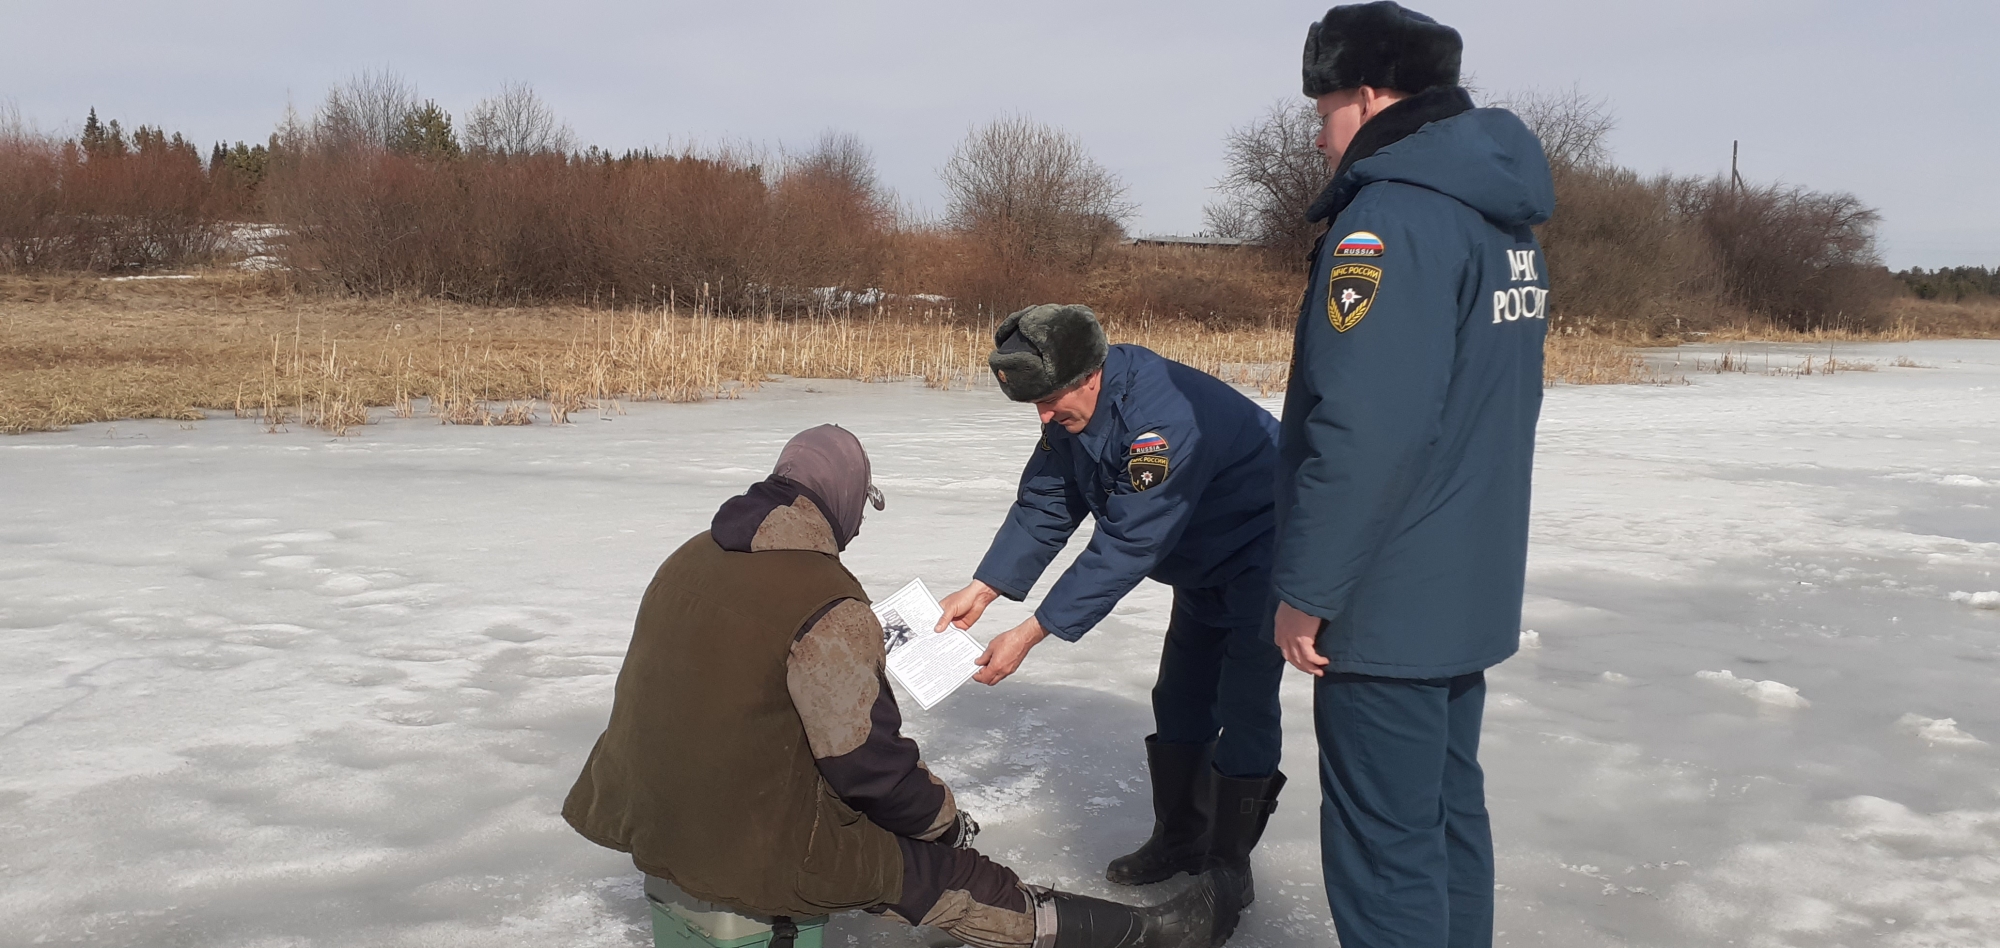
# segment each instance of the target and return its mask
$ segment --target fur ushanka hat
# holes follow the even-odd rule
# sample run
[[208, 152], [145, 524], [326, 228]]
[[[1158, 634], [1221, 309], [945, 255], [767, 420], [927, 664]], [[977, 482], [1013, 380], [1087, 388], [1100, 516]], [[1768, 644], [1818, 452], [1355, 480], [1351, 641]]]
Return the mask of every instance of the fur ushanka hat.
[[1322, 20], [1310, 26], [1304, 50], [1303, 89], [1308, 98], [1362, 86], [1413, 93], [1458, 85], [1463, 44], [1458, 31], [1389, 0], [1332, 7]]
[[1081, 305], [1042, 304], [1017, 311], [1005, 319], [995, 331], [996, 349], [989, 356], [989, 364], [1002, 391], [1013, 401], [1032, 402], [1046, 398], [1078, 383], [1103, 364], [1109, 351], [1107, 338], [1091, 309]]

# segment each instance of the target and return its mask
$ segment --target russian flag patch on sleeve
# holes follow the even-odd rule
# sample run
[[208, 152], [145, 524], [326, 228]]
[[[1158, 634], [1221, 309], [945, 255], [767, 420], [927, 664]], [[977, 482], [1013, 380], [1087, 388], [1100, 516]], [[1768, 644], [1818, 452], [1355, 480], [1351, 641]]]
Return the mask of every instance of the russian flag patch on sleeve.
[[1167, 441], [1156, 432], [1148, 431], [1136, 438], [1130, 445], [1129, 454], [1134, 456], [1159, 453], [1167, 451], [1169, 446]]
[[1370, 232], [1360, 231], [1349, 234], [1336, 245], [1333, 255], [1341, 257], [1380, 257], [1384, 251], [1384, 243], [1378, 236]]

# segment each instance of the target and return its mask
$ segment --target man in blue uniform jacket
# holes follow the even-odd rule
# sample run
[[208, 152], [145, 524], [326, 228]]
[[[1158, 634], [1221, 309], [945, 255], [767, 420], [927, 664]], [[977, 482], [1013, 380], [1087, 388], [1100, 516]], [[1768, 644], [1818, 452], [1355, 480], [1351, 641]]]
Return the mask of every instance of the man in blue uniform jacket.
[[1549, 282], [1532, 226], [1550, 217], [1554, 194], [1543, 149], [1519, 118], [1501, 109], [1475, 108], [1458, 82], [1461, 42], [1456, 31], [1389, 1], [1333, 8], [1307, 35], [1303, 87], [1324, 120], [1318, 143], [1336, 172], [1309, 216], [1333, 222], [1318, 251], [1296, 332], [1293, 368], [1283, 412], [1278, 509], [1276, 640], [1290, 663], [1313, 676], [1322, 792], [1322, 860], [1332, 914], [1344, 948], [1491, 945], [1494, 884], [1492, 845], [1477, 754], [1486, 670], [1517, 648], [1527, 546], [1534, 439], [1541, 399]]
[[998, 327], [990, 363], [1002, 391], [1015, 401], [1035, 403], [1044, 429], [1022, 476], [1017, 500], [968, 587], [944, 599], [944, 620], [968, 628], [998, 596], [1021, 601], [1087, 515], [1097, 519], [1090, 544], [1049, 590], [1033, 617], [991, 641], [976, 679], [991, 686], [1012, 673], [1033, 646], [1049, 634], [1074, 642], [1097, 624], [1145, 577], [1170, 585], [1175, 594], [1153, 700], [1157, 732], [1146, 740], [1156, 813], [1153, 835], [1139, 850], [1111, 862], [1106, 877], [1116, 883], [1140, 885], [1208, 866], [1231, 866], [1243, 875], [1240, 907], [1252, 898], [1248, 856], [1263, 830], [1282, 784], [1277, 686], [1284, 665], [1269, 633], [1276, 423], [1269, 413], [1218, 379], [1134, 345], [1111, 346], [1087, 307], [1042, 305], [1013, 314]]

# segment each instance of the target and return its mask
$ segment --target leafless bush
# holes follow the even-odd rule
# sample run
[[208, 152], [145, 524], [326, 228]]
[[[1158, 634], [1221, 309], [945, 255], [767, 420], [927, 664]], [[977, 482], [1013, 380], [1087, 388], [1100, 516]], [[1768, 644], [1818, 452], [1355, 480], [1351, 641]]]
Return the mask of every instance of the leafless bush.
[[1706, 328], [1720, 317], [1724, 308], [1720, 263], [1697, 229], [1675, 211], [1673, 178], [1646, 179], [1611, 162], [1607, 139], [1617, 123], [1604, 102], [1573, 89], [1555, 93], [1532, 91], [1511, 94], [1497, 103], [1514, 111], [1541, 141], [1550, 165], [1556, 196], [1555, 216], [1538, 231], [1549, 262], [1552, 328], [1560, 332], [1606, 332], [1622, 335], [1653, 336]]
[[141, 125], [128, 137], [115, 121], [99, 126], [93, 113], [82, 140], [67, 140], [33, 130], [11, 108], [0, 116], [0, 269], [15, 271], [54, 271], [129, 272], [202, 263], [217, 256], [225, 236], [215, 219], [215, 198], [198, 152], [179, 135]]
[[948, 224], [1008, 255], [1039, 263], [1073, 267], [1087, 267], [1104, 248], [1123, 235], [1122, 225], [1137, 209], [1126, 197], [1126, 189], [1116, 176], [1092, 159], [1076, 136], [1021, 115], [997, 120], [970, 132], [941, 172], [949, 198]]
[[1572, 91], [1517, 94], [1506, 101], [1540, 138], [1549, 157], [1557, 196], [1555, 217], [1540, 230], [1554, 287], [1551, 317], [1561, 329], [1596, 328], [1655, 336], [1752, 315], [1789, 329], [1872, 328], [1886, 317], [1891, 285], [1874, 250], [1874, 228], [1880, 217], [1853, 195], [1780, 185], [1748, 186], [1726, 180], [1673, 177], [1646, 179], [1613, 164], [1606, 141], [1616, 122], [1603, 102]]
[[771, 223], [774, 248], [781, 248], [785, 261], [772, 261], [772, 269], [790, 268], [780, 283], [803, 287], [863, 290], [875, 284], [884, 268], [888, 246], [885, 238], [893, 219], [892, 209], [877, 180], [872, 152], [856, 135], [829, 131], [822, 134], [811, 149], [787, 159], [771, 193]]
[[1323, 155], [1312, 145], [1319, 128], [1319, 118], [1311, 106], [1276, 103], [1252, 123], [1232, 130], [1225, 140], [1225, 174], [1216, 188], [1223, 196], [1204, 210], [1209, 229], [1217, 235], [1247, 239], [1263, 247], [1274, 260], [1292, 269], [1302, 269], [1320, 227], [1305, 220], [1308, 207], [1329, 180], [1330, 170]]
[[359, 148], [385, 150], [392, 147], [403, 130], [407, 118], [419, 108], [416, 87], [395, 72], [385, 71], [362, 71], [329, 91], [312, 122], [312, 133], [317, 147], [332, 150]]
[[638, 153], [616, 158], [599, 151], [440, 161], [396, 153], [307, 150], [280, 163], [265, 187], [265, 208], [291, 233], [290, 254], [295, 276], [308, 284], [362, 294], [409, 293], [494, 302], [559, 299], [639, 302], [697, 298], [732, 312], [802, 307], [824, 299], [814, 288], [866, 289], [880, 269], [885, 215], [873, 194], [856, 183], [872, 175], [861, 154], [863, 179], [842, 176], [834, 156], [820, 155], [770, 176], [750, 157], [722, 151], [668, 155]]
[[1498, 103], [1514, 112], [1540, 140], [1552, 169], [1558, 172], [1603, 168], [1611, 162], [1607, 138], [1617, 126], [1605, 100], [1590, 98], [1573, 87], [1566, 91], [1552, 93], [1532, 90], [1513, 94]]
[[1552, 283], [1551, 322], [1556, 332], [1601, 331], [1625, 335], [1652, 336], [1705, 328], [1722, 313], [1722, 281], [1718, 260], [1696, 229], [1676, 214], [1671, 199], [1672, 179], [1647, 179], [1608, 164], [1593, 166], [1564, 165], [1555, 173], [1556, 209], [1553, 219], [1539, 229]]
[[1135, 211], [1120, 180], [1090, 157], [1077, 137], [1023, 116], [1000, 119], [971, 131], [941, 172], [950, 200], [945, 223], [965, 238], [972, 252], [960, 258], [945, 289], [968, 312], [1005, 312], [1027, 303], [1062, 298], [1123, 234], [1123, 224]]
[[1674, 183], [1671, 197], [1677, 213], [1693, 225], [1718, 254], [1730, 300], [1787, 328], [1874, 327], [1885, 318], [1894, 287], [1876, 252], [1874, 230], [1880, 215], [1851, 194], [1783, 185], [1747, 187], [1719, 178], [1704, 180], [1683, 179]]
[[1266, 255], [1235, 248], [1136, 245], [1117, 248], [1074, 299], [1125, 319], [1182, 321], [1216, 330], [1288, 330], [1295, 322], [1302, 279], [1293, 266], [1279, 264]]
[[466, 151], [477, 155], [514, 156], [567, 153], [575, 149], [574, 133], [526, 83], [506, 83], [497, 95], [482, 100], [467, 115], [464, 133]]

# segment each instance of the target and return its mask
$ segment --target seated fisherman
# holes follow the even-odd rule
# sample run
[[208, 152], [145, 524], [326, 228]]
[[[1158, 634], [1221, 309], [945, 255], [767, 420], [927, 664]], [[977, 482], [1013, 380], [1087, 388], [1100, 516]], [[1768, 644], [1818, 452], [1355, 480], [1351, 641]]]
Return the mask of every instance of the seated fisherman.
[[700, 898], [749, 915], [794, 917], [860, 909], [938, 928], [978, 948], [1210, 948], [1217, 884], [1209, 874], [1162, 906], [1135, 907], [1023, 884], [1014, 872], [968, 848], [978, 826], [956, 806], [951, 790], [922, 763], [917, 743], [899, 733], [900, 713], [886, 676], [882, 631], [863, 589], [838, 559], [861, 525], [864, 505], [884, 506], [861, 443], [847, 431], [828, 424], [799, 433], [784, 447], [772, 475], [723, 505], [708, 531], [689, 539], [659, 569], [642, 599], [608, 723], [563, 806], [564, 819], [591, 842], [631, 854], [638, 868]]

